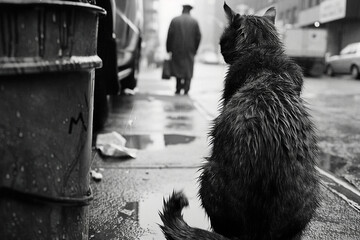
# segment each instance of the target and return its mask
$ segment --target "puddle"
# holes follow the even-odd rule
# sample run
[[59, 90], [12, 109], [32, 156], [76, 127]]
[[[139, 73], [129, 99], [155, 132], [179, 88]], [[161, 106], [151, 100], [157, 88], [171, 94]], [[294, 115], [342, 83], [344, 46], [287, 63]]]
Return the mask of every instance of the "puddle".
[[184, 121], [189, 120], [189, 117], [187, 116], [168, 116], [167, 118], [171, 120], [180, 120]]
[[[153, 195], [146, 196], [146, 198], [136, 203], [132, 202], [127, 203], [121, 212], [126, 212], [125, 214], [121, 214], [126, 218], [129, 218], [138, 221], [140, 227], [145, 230], [146, 233], [140, 238], [144, 240], [157, 239], [164, 239], [164, 237], [159, 226], [162, 222], [159, 216], [159, 211], [161, 211], [163, 206], [163, 194], [151, 194]], [[183, 213], [185, 221], [192, 227], [200, 228], [205, 229], [210, 229], [210, 225], [208, 219], [205, 214], [197, 198], [193, 197], [194, 198], [189, 198], [189, 202], [190, 206], [184, 209]]]
[[348, 164], [348, 160], [342, 157], [331, 154], [321, 151], [320, 151], [318, 159], [319, 159], [318, 163], [321, 168], [328, 171], [333, 173], [339, 175], [343, 174], [346, 170], [346, 165]]
[[123, 208], [118, 212], [118, 217], [120, 220], [121, 221], [123, 219], [131, 219], [135, 221], [137, 221], [139, 220], [138, 215], [138, 202], [127, 202]]
[[194, 106], [190, 104], [182, 103], [176, 103], [172, 104], [169, 104], [164, 106], [164, 111], [169, 112], [188, 112], [194, 110]]
[[123, 137], [127, 140], [126, 145], [126, 147], [139, 149], [142, 150], [160, 150], [170, 145], [184, 144], [188, 144], [194, 141], [196, 138], [195, 136], [191, 136], [176, 134], [164, 134], [158, 133], [160, 134], [155, 134], [133, 135], [124, 135]]

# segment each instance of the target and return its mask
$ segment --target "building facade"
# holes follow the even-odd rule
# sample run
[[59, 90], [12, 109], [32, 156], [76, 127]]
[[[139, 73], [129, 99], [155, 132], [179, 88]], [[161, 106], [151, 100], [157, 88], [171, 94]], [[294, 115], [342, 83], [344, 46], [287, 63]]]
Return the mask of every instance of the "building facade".
[[344, 48], [347, 44], [360, 41], [360, 0], [323, 0], [321, 1], [316, 1], [316, 4], [308, 4], [304, 6], [300, 14], [298, 25], [301, 27], [308, 27], [317, 22], [322, 27], [328, 30], [328, 44], [327, 48], [330, 55], [338, 54], [342, 48]]
[[147, 66], [155, 63], [155, 58], [156, 50], [160, 47], [159, 32], [159, 0], [143, 0], [144, 14], [144, 27], [143, 34], [142, 55], [143, 59], [146, 59]]
[[360, 0], [228, 0], [229, 5], [236, 9], [237, 6], [244, 5], [249, 9], [248, 12], [253, 12], [256, 14], [262, 14], [271, 6], [275, 6], [277, 10], [277, 17], [276, 21], [279, 28], [322, 28], [326, 29], [328, 33], [327, 52], [331, 55], [338, 54], [343, 47], [350, 43], [356, 42], [360, 42]]

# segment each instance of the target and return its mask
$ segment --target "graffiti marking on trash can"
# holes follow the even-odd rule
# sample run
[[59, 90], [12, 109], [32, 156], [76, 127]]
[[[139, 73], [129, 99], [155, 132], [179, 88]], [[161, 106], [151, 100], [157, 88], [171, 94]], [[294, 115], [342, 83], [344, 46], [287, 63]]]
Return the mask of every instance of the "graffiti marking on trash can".
[[83, 131], [87, 131], [87, 128], [85, 124], [82, 112], [80, 112], [76, 120], [74, 117], [71, 117], [69, 127], [69, 134], [73, 133], [72, 132], [73, 126], [73, 124], [77, 125], [79, 121], [81, 121], [83, 129], [85, 130]]

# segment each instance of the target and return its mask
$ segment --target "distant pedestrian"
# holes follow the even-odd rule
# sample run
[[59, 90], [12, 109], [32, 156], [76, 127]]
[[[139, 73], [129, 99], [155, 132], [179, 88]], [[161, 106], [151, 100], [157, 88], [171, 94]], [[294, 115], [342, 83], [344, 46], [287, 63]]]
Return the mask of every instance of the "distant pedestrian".
[[172, 73], [176, 78], [176, 94], [180, 94], [181, 90], [184, 89], [184, 94], [188, 94], [190, 87], [191, 80], [193, 76], [194, 57], [197, 52], [200, 42], [201, 38], [201, 34], [198, 22], [189, 14], [194, 5], [189, 1], [183, 4], [183, 11], [181, 15], [172, 19], [169, 27], [166, 44], [167, 52], [171, 53], [172, 59]]

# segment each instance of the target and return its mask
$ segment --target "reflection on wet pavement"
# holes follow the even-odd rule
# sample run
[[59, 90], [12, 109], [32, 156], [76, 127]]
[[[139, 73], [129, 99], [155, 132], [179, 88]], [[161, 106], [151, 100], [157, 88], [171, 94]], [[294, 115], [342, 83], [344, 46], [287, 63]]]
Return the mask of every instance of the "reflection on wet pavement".
[[126, 146], [130, 148], [134, 148], [142, 150], [159, 150], [163, 149], [167, 146], [172, 145], [183, 144], [187, 144], [193, 142], [196, 138], [195, 136], [191, 136], [176, 134], [169, 134], [153, 133], [155, 134], [133, 135], [124, 135], [124, 137], [127, 141]]
[[[138, 221], [140, 227], [144, 229], [146, 233], [140, 238], [143, 240], [158, 239], [159, 237], [154, 238], [154, 236], [161, 236], [163, 239], [163, 235], [159, 226], [158, 225], [162, 223], [158, 213], [161, 211], [163, 202], [163, 194], [152, 194], [137, 202], [130, 202], [125, 205], [120, 212], [127, 212], [122, 215], [129, 219]], [[185, 221], [191, 226], [200, 228], [205, 229], [209, 229], [209, 221], [200, 205], [198, 200], [195, 198], [190, 198], [189, 201], [190, 207], [183, 210], [184, 216]]]
[[172, 132], [183, 131], [193, 131], [196, 124], [197, 124], [199, 117], [193, 113], [197, 112], [190, 98], [185, 97], [163, 96], [152, 96], [145, 94], [140, 94], [136, 96], [111, 96], [109, 100], [109, 116], [106, 123], [105, 128], [108, 131], [117, 131], [121, 129], [123, 134], [136, 131], [145, 132], [149, 130], [149, 124], [151, 121], [151, 130], [155, 132], [157, 131], [161, 132], [166, 129]]
[[340, 175], [344, 173], [345, 169], [344, 168], [347, 164], [348, 163], [347, 159], [344, 158], [336, 155], [333, 155], [329, 153], [325, 153], [325, 152], [321, 150], [318, 158], [319, 160], [318, 165], [323, 169], [331, 172], [337, 174], [335, 175]]
[[186, 112], [194, 110], [194, 106], [192, 104], [180, 103], [176, 102], [172, 104], [164, 106], [164, 111], [167, 112]]

